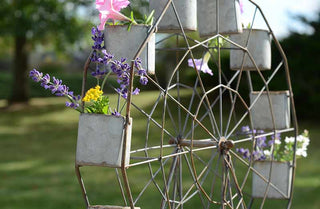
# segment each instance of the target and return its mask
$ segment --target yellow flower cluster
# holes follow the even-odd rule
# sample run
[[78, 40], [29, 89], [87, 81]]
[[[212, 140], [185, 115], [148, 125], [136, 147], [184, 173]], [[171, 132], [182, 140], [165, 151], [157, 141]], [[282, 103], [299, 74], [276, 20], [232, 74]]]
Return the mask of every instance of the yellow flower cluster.
[[85, 102], [96, 101], [100, 98], [103, 93], [104, 92], [100, 90], [100, 86], [98, 84], [95, 88], [91, 88], [87, 91], [85, 97], [81, 100]]

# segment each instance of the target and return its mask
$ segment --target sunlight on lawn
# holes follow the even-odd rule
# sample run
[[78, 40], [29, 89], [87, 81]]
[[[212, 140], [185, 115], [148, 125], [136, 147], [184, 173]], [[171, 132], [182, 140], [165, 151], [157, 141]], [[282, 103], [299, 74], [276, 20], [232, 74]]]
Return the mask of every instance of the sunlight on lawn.
[[[29, 107], [15, 111], [9, 111], [1, 110], [0, 125], [0, 144], [1, 148], [0, 161], [0, 200], [3, 209], [31, 209], [44, 208], [49, 209], [66, 208], [73, 209], [85, 207], [74, 171], [74, 162], [77, 133], [78, 113], [64, 106], [65, 98], [37, 98], [31, 100]], [[310, 130], [311, 140], [308, 158], [298, 160], [294, 194], [293, 209], [303, 209], [307, 208], [318, 209], [320, 204], [317, 200], [320, 189], [320, 166], [318, 162], [320, 157], [318, 149], [320, 145], [318, 138], [320, 138], [319, 124], [303, 120], [300, 124], [301, 129], [306, 128]], [[115, 180], [115, 173], [113, 169], [106, 168], [86, 167], [83, 170], [89, 196], [94, 203], [123, 204], [117, 182]], [[143, 140], [146, 118], [133, 109], [132, 115], [134, 119], [134, 140]], [[148, 172], [144, 167], [140, 167], [130, 172], [130, 179], [134, 193], [141, 190], [144, 175]], [[148, 109], [152, 106], [159, 93], [146, 92], [134, 98], [133, 102]], [[143, 201], [156, 203], [160, 200], [150, 191]], [[110, 97], [111, 102], [117, 101], [114, 95]], [[5, 102], [1, 99], [0, 107], [5, 106]], [[183, 96], [189, 96], [186, 92]], [[153, 208], [152, 203], [149, 208]]]

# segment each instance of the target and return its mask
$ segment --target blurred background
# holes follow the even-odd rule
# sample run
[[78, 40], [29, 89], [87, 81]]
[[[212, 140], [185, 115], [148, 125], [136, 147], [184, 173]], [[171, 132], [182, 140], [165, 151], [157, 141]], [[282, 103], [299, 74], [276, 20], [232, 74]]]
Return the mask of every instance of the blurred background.
[[[74, 148], [76, 137], [78, 114], [73, 111], [64, 109], [64, 100], [51, 97], [50, 92], [45, 91], [28, 78], [28, 72], [34, 68], [62, 79], [76, 94], [80, 93], [83, 65], [91, 49], [91, 28], [98, 24], [98, 13], [95, 9], [95, 0], [2, 0], [0, 7], [0, 138], [0, 204], [4, 209], [21, 208], [79, 208], [84, 206], [72, 167], [74, 158]], [[256, 0], [265, 13], [288, 58], [297, 113], [301, 131], [305, 128], [310, 129], [311, 141], [310, 156], [303, 160], [297, 174], [295, 195], [293, 208], [320, 208], [320, 201], [317, 197], [320, 192], [320, 169], [318, 161], [320, 157], [318, 151], [320, 132], [319, 128], [320, 102], [320, 0], [314, 0], [301, 1], [296, 0]], [[148, 1], [141, 0], [132, 2], [131, 9], [135, 10], [137, 17], [147, 10]], [[160, 61], [155, 69], [160, 69], [171, 63]], [[157, 72], [160, 79], [165, 83], [167, 78], [165, 73]], [[228, 56], [224, 56], [221, 63], [229, 63]], [[279, 63], [280, 57], [274, 57], [274, 63]], [[166, 60], [166, 56], [160, 56], [156, 59]]]

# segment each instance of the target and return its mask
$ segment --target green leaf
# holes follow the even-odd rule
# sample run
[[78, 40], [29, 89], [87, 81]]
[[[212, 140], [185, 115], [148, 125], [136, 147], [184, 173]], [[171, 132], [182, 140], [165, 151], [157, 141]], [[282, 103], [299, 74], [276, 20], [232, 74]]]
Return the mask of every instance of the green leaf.
[[153, 16], [155, 11], [153, 10], [152, 10], [148, 17], [146, 19], [145, 24], [148, 25], [152, 25], [153, 23]]
[[205, 56], [204, 54], [203, 62], [208, 63], [209, 60], [211, 56], [209, 52], [206, 52]]

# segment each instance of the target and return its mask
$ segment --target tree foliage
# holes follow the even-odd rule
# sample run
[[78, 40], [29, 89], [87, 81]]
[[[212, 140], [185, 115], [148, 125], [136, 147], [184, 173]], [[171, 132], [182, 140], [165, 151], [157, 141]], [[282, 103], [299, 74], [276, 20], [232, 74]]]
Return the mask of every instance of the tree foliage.
[[13, 77], [13, 91], [9, 102], [26, 102], [28, 99], [28, 84], [27, 79], [28, 57], [34, 45], [39, 42], [45, 44], [53, 42], [58, 49], [63, 49], [67, 43], [74, 43], [81, 35], [83, 30], [88, 28], [83, 27], [83, 21], [80, 21], [77, 15], [77, 7], [91, 2], [80, 0], [2, 0], [0, 7], [0, 36], [11, 36], [14, 42]]
[[314, 31], [312, 34], [301, 34], [293, 32], [291, 35], [281, 41], [281, 44], [286, 54], [288, 59], [293, 89], [297, 112], [299, 118], [316, 118], [320, 116], [320, 110], [318, 107], [320, 103], [320, 69], [319, 71], [320, 63], [320, 55], [319, 51], [320, 47], [320, 12], [316, 20], [310, 21], [303, 17], [298, 17], [302, 22], [312, 27]]

